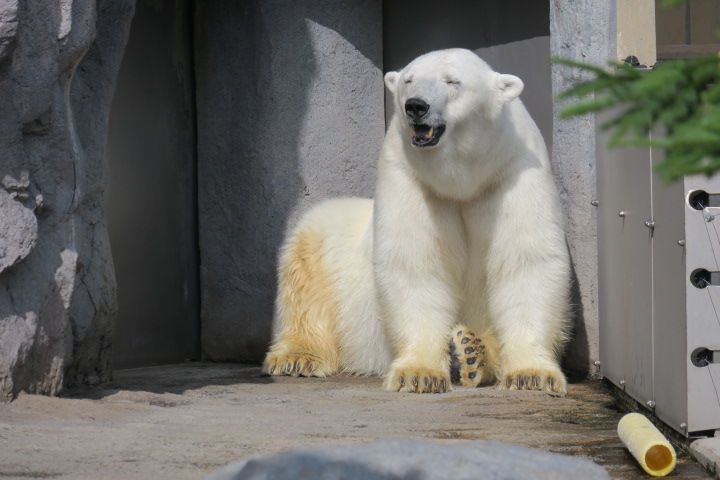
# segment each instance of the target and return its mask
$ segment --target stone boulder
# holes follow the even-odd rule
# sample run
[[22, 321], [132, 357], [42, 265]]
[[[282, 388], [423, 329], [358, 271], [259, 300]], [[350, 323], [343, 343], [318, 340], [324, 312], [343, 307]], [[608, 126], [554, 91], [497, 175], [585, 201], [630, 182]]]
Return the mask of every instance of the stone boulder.
[[603, 468], [585, 459], [549, 453], [492, 441], [468, 441], [448, 443], [408, 440], [385, 441], [361, 445], [349, 445], [293, 451], [245, 460], [225, 467], [210, 475], [206, 480], [258, 480], [262, 479], [287, 480], [303, 479], [384, 480], [413, 479], [419, 480], [448, 479], [559, 480], [604, 480], [610, 478]]

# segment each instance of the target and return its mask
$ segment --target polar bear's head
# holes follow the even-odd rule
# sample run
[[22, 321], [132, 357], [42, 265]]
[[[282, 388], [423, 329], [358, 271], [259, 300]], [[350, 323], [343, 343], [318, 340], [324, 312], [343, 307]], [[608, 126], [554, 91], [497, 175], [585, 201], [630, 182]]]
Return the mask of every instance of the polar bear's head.
[[399, 72], [388, 72], [385, 76], [386, 87], [393, 93], [396, 113], [400, 118], [400, 123], [403, 134], [412, 145], [419, 149], [430, 149], [444, 143], [448, 137], [454, 137], [453, 142], [463, 141], [463, 136], [477, 135], [477, 129], [468, 129], [466, 125], [482, 125], [495, 120], [501, 113], [505, 104], [519, 96], [523, 89], [523, 82], [516, 76], [496, 73], [472, 51], [461, 49], [450, 49], [437, 51], [420, 56]]

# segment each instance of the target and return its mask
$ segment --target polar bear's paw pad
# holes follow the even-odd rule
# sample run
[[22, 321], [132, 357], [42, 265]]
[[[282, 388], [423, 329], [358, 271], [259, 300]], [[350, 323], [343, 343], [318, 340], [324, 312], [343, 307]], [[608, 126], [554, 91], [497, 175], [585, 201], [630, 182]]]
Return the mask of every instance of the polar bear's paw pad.
[[423, 367], [397, 367], [392, 369], [385, 382], [385, 389], [394, 391], [416, 393], [443, 393], [451, 390], [451, 385], [450, 378], [447, 372]]
[[487, 364], [486, 351], [486, 347], [482, 339], [476, 335], [473, 331], [463, 327], [458, 327], [454, 332], [450, 345], [451, 366], [450, 367], [452, 382], [467, 387], [476, 387], [482, 383], [487, 375], [486, 370]]
[[326, 362], [318, 356], [307, 353], [270, 353], [266, 358], [263, 370], [266, 374], [277, 376], [286, 375], [284, 376], [324, 377], [331, 374], [332, 370]]
[[534, 390], [543, 391], [554, 396], [565, 396], [567, 392], [567, 383], [564, 374], [558, 369], [527, 368], [515, 370], [503, 376], [499, 387], [511, 390]]

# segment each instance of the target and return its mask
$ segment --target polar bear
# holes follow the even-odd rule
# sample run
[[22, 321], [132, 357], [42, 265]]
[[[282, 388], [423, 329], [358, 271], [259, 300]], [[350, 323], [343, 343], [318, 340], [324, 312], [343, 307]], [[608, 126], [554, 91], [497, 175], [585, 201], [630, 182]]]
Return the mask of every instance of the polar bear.
[[560, 205], [543, 138], [519, 97], [524, 83], [516, 76], [496, 73], [472, 51], [450, 48], [422, 55], [400, 71], [385, 74], [385, 84], [393, 95], [395, 110], [380, 153], [375, 199], [341, 198], [321, 203], [304, 215], [281, 247], [273, 342], [263, 365], [269, 375], [327, 376], [340, 372], [384, 376], [385, 389], [412, 392], [444, 392], [451, 389], [451, 364], [455, 364], [461, 385], [497, 384], [500, 388], [538, 390], [561, 396], [566, 393], [566, 380], [558, 364], [568, 332], [570, 268]]

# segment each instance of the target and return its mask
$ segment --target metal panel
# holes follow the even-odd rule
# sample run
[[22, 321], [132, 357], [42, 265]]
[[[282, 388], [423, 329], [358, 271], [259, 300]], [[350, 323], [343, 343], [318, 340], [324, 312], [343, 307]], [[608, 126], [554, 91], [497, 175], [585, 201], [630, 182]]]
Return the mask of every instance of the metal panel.
[[[685, 264], [685, 251], [681, 243], [685, 239], [684, 214], [684, 186], [681, 180], [669, 184], [654, 175], [652, 187], [653, 217], [654, 222], [653, 245], [653, 331], [655, 412], [658, 417], [677, 430], [685, 433], [682, 424], [687, 421], [687, 376]], [[657, 165], [662, 159], [662, 151], [652, 150], [653, 164]]]
[[[720, 364], [715, 363], [702, 367], [696, 367], [690, 360], [690, 354], [697, 348], [720, 349], [720, 286], [709, 286], [705, 288], [696, 288], [689, 281], [690, 276], [695, 269], [702, 268], [712, 271], [720, 271], [720, 218], [706, 222], [702, 211], [694, 209], [685, 201], [686, 274], [687, 296], [687, 355], [685, 359], [688, 375], [687, 395], [688, 403], [688, 431], [696, 431], [720, 428]], [[685, 179], [685, 193], [698, 189], [711, 193], [720, 193], [720, 177], [693, 176]]]
[[648, 150], [632, 149], [606, 149], [607, 137], [602, 133], [598, 138], [598, 229], [600, 352], [602, 374], [635, 398], [644, 403], [653, 398], [652, 345], [652, 311], [651, 270], [652, 266], [651, 233], [644, 223], [651, 218], [651, 158]]
[[[720, 177], [690, 177], [680, 182], [665, 184], [651, 173], [652, 155], [658, 164], [660, 151], [605, 149], [606, 137], [598, 135], [598, 196], [599, 296], [601, 369], [604, 376], [623, 389], [641, 404], [655, 406], [655, 413], [670, 426], [685, 434], [720, 428], [720, 362], [697, 367], [691, 360], [692, 351], [701, 348], [720, 352], [720, 286], [695, 287], [690, 280], [691, 274], [700, 267], [712, 272], [720, 271], [720, 216], [707, 222], [703, 211], [691, 208], [686, 198], [691, 190], [703, 190], [711, 194], [720, 194]], [[645, 225], [646, 219], [654, 221], [652, 229]]]
[[[598, 135], [598, 198], [599, 296], [601, 369], [604, 376], [620, 387], [642, 404], [655, 407], [655, 414], [672, 427], [685, 434], [720, 428], [720, 363], [714, 363], [720, 355], [716, 354], [713, 362], [692, 362], [692, 353], [698, 349], [720, 352], [720, 285], [694, 286], [690, 276], [698, 269], [720, 273], [720, 215], [711, 218], [705, 211], [692, 208], [687, 199], [692, 190], [702, 190], [710, 194], [720, 194], [720, 177], [695, 176], [667, 185], [651, 173], [651, 165], [661, 160], [659, 151], [606, 149], [606, 136]], [[651, 228], [645, 225], [645, 220], [652, 220]]]

